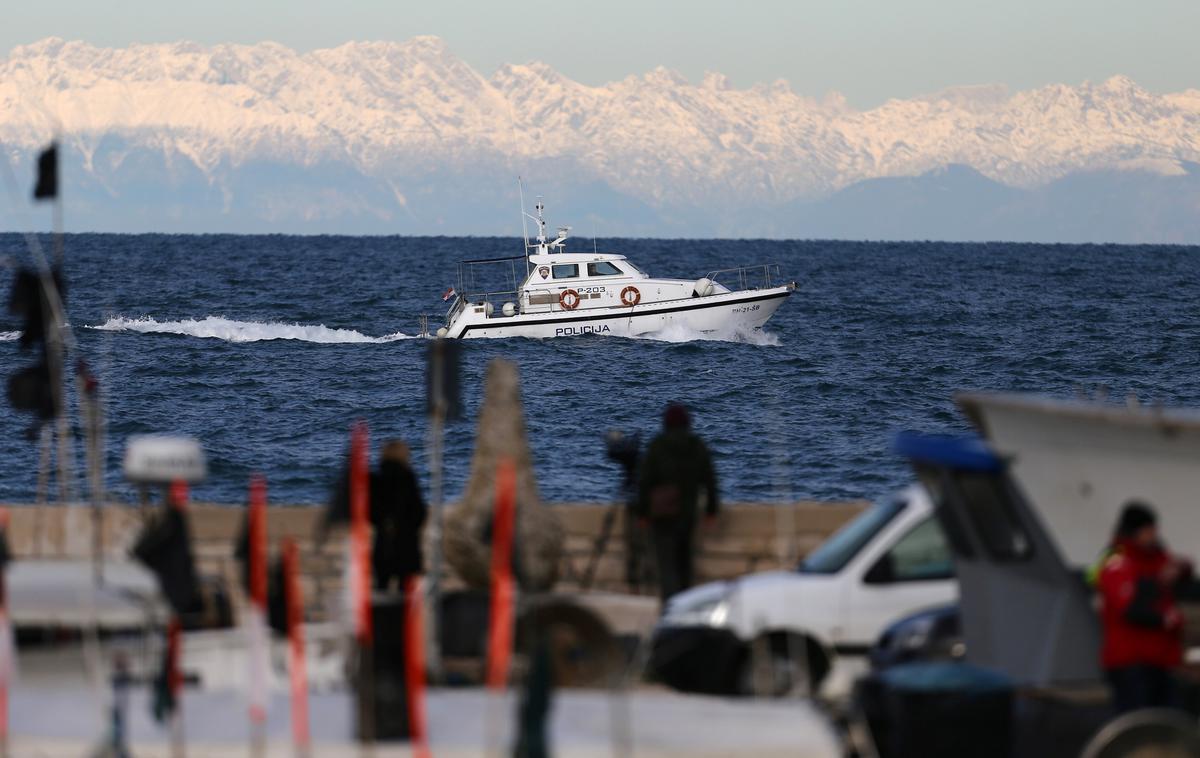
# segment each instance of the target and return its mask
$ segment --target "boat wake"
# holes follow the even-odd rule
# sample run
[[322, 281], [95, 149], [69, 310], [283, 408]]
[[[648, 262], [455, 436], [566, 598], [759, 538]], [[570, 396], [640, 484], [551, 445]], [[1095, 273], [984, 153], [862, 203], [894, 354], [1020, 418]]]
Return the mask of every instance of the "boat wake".
[[680, 324], [672, 324], [659, 331], [640, 335], [634, 338], [673, 343], [684, 343], [698, 341], [711, 341], [730, 342], [766, 346], [777, 346], [781, 344], [778, 335], [763, 330], [749, 331], [733, 329], [708, 332], [701, 332]]
[[326, 344], [385, 343], [414, 338], [399, 332], [375, 338], [350, 329], [329, 328], [323, 325], [308, 325], [271, 322], [240, 321], [214, 316], [209, 316], [199, 320], [158, 321], [152, 318], [136, 318], [114, 317], [107, 320], [104, 324], [88, 327], [96, 330], [119, 332], [135, 332], [149, 334], [171, 334], [203, 338], [209, 338], [238, 343], [278, 340], [292, 340]]
[[14, 341], [20, 338], [22, 332], [16, 331], [0, 331], [0, 342], [10, 341]]

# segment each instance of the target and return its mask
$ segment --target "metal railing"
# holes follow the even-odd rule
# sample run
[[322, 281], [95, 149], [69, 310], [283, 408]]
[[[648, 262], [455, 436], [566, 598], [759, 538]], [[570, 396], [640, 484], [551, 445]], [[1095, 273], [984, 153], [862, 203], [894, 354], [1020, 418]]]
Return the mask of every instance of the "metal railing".
[[[448, 326], [464, 307], [491, 305], [495, 314], [499, 316], [504, 302], [512, 302], [517, 306], [520, 302], [520, 286], [527, 274], [524, 267], [528, 265], [525, 256], [510, 257], [461, 261], [459, 265], [459, 285], [457, 289], [458, 298], [454, 306], [447, 315], [446, 322]], [[505, 281], [502, 288], [493, 288], [498, 277], [494, 274], [498, 268], [501, 272]], [[484, 279], [487, 283], [481, 284], [479, 279]]]
[[[527, 264], [524, 256], [463, 261], [459, 263], [459, 284], [457, 291], [464, 298], [470, 301], [478, 301], [489, 296], [516, 292], [527, 275], [525, 268]], [[501, 287], [496, 287], [498, 277], [497, 270], [502, 274], [504, 282]]]
[[773, 287], [775, 282], [781, 279], [779, 264], [757, 264], [713, 271], [707, 274], [707, 278], [726, 287], [732, 291], [767, 289]]

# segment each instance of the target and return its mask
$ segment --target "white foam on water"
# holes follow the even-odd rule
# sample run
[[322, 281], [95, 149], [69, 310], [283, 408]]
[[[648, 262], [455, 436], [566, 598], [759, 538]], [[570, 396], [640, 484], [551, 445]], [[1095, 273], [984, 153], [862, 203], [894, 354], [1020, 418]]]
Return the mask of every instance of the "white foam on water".
[[10, 341], [14, 341], [20, 338], [22, 332], [16, 331], [0, 331], [0, 342]]
[[151, 318], [137, 318], [113, 317], [101, 325], [89, 327], [96, 330], [153, 334], [172, 334], [204, 338], [209, 338], [238, 343], [274, 340], [293, 340], [326, 344], [367, 343], [385, 343], [414, 338], [401, 332], [397, 332], [380, 337], [373, 337], [354, 330], [331, 328], [321, 325], [309, 325], [272, 322], [238, 321], [217, 316], [209, 316], [202, 319], [189, 319], [173, 321], [161, 321]]
[[777, 335], [763, 330], [740, 330], [734, 329], [705, 332], [692, 329], [684, 325], [676, 323], [670, 325], [659, 331], [639, 335], [635, 338], [672, 343], [684, 343], [698, 341], [711, 341], [732, 342], [765, 346], [777, 346], [781, 344]]

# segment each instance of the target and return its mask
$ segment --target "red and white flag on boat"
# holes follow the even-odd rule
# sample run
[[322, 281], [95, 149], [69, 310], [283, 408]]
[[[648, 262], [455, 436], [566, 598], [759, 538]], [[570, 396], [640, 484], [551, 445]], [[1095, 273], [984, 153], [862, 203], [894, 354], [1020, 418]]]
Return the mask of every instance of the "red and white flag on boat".
[[449, 300], [457, 294], [455, 288], [451, 286], [444, 293], [442, 297], [443, 303]]
[[254, 475], [250, 483], [249, 500], [247, 562], [249, 590], [249, 600], [246, 617], [247, 642], [250, 661], [248, 688], [249, 714], [252, 725], [262, 725], [266, 720], [268, 698], [269, 657], [268, 650], [269, 639], [267, 623], [267, 581], [268, 570], [266, 481], [261, 475]]

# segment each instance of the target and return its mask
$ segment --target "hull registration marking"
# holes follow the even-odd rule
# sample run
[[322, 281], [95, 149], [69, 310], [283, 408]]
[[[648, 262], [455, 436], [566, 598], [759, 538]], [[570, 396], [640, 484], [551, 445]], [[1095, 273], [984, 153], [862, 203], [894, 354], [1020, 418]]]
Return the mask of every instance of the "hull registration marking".
[[608, 325], [583, 325], [578, 327], [569, 326], [556, 328], [555, 336], [568, 336], [594, 333], [596, 334], [612, 332]]

